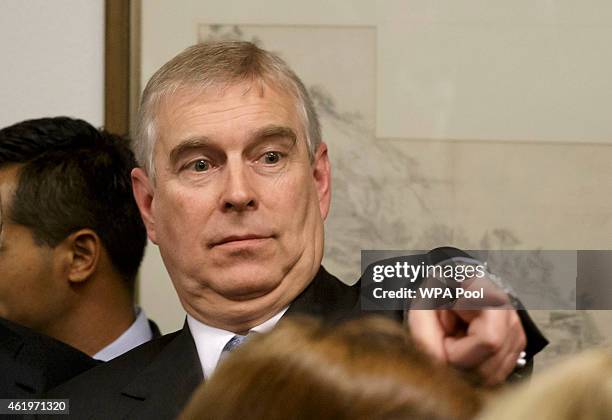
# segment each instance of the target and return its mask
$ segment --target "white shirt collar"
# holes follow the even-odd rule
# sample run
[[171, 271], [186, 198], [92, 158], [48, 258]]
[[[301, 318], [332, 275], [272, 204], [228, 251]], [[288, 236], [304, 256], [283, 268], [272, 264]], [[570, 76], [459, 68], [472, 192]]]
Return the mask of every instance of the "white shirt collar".
[[153, 337], [153, 333], [149, 324], [149, 322], [145, 313], [141, 308], [135, 306], [136, 319], [132, 324], [122, 335], [95, 354], [92, 358], [103, 361], [108, 361], [146, 342], [150, 341]]
[[[227, 343], [236, 333], [209, 326], [195, 319], [191, 315], [187, 314], [187, 322], [195, 343], [202, 370], [205, 378], [209, 378], [212, 374], [219, 360], [223, 348]], [[263, 333], [272, 329], [288, 309], [288, 306], [274, 316], [263, 323], [252, 328], [249, 332], [254, 332]]]

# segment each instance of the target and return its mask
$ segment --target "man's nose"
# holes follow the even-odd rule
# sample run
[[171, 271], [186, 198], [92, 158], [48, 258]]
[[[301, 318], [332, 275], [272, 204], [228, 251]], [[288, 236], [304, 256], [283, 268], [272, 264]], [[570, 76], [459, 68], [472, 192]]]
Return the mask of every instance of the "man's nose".
[[243, 211], [257, 208], [258, 202], [252, 183], [252, 178], [249, 178], [248, 168], [243, 164], [236, 164], [227, 166], [225, 187], [222, 196], [222, 208], [226, 211]]

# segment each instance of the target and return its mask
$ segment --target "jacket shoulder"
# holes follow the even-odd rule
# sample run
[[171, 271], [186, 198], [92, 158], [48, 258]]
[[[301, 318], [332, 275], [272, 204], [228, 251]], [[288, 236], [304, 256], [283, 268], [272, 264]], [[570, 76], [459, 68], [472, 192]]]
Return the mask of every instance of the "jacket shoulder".
[[99, 363], [84, 353], [66, 344], [21, 326], [0, 318], [0, 371], [4, 373], [0, 377], [0, 395], [7, 397], [32, 397], [58, 385], [81, 373], [95, 366]]
[[177, 331], [163, 336], [143, 344], [120, 356], [108, 362], [102, 364], [78, 376], [47, 393], [47, 397], [60, 398], [88, 398], [104, 394], [111, 395], [117, 393], [131, 381], [133, 377], [146, 368], [157, 356], [181, 331]]

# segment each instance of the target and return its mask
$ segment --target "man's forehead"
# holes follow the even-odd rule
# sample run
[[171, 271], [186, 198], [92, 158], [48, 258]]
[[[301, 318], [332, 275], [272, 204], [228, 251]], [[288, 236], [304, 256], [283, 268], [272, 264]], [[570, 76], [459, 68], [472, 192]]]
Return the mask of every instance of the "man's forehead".
[[251, 103], [255, 104], [268, 103], [284, 107], [293, 114], [297, 112], [296, 99], [286, 90], [262, 81], [253, 81], [222, 85], [214, 85], [204, 88], [188, 85], [178, 88], [171, 94], [164, 96], [161, 100], [158, 107], [158, 113], [173, 117], [177, 114], [181, 115], [185, 109], [197, 107], [202, 108], [211, 112], [215, 112], [226, 109], [228, 102], [235, 103]]
[[172, 148], [176, 142], [184, 138], [203, 135], [208, 133], [191, 132], [201, 127], [223, 127], [238, 128], [238, 124], [231, 124], [241, 119], [253, 124], [249, 127], [243, 126], [239, 127], [253, 133], [268, 125], [285, 126], [290, 128], [300, 137], [306, 134], [298, 113], [296, 102], [292, 95], [264, 83], [260, 84], [253, 82], [213, 87], [203, 90], [183, 88], [159, 102], [157, 111], [158, 139], [165, 143], [163, 149]]

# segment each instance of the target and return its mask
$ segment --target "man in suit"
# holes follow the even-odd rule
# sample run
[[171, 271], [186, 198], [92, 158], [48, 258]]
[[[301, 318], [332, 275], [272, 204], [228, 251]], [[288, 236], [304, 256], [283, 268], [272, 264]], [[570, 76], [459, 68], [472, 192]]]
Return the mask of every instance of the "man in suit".
[[[165, 336], [72, 380], [51, 394], [55, 397], [71, 397], [71, 414], [99, 418], [174, 418], [197, 384], [212, 373], [222, 352], [251, 332], [268, 331], [281, 317], [303, 312], [330, 320], [360, 316], [359, 288], [347, 286], [322, 268], [324, 222], [330, 207], [330, 164], [314, 107], [301, 81], [279, 57], [248, 42], [216, 42], [190, 47], [159, 69], [144, 89], [139, 118], [139, 130], [134, 147], [140, 166], [132, 171], [133, 191], [150, 238], [158, 247], [188, 318], [182, 331]], [[486, 383], [498, 383], [509, 375], [527, 341], [516, 311], [475, 311], [466, 317], [462, 312], [441, 316], [438, 312], [416, 311], [408, 316], [412, 331], [427, 351], [446, 361], [478, 372]], [[537, 331], [527, 331], [529, 342], [541, 338]], [[461, 354], [448, 357], [446, 345], [451, 345]], [[403, 314], [389, 313], [400, 320]]]
[[[75, 363], [79, 363], [83, 353], [97, 360], [107, 361], [159, 335], [159, 330], [134, 303], [134, 284], [146, 243], [146, 232], [131, 192], [130, 171], [137, 165], [125, 139], [96, 129], [84, 121], [63, 117], [24, 121], [0, 130], [0, 317], [60, 341], [78, 350]], [[45, 360], [53, 361], [52, 354], [43, 354]], [[59, 350], [61, 346], [55, 346], [59, 355], [70, 353]]]

